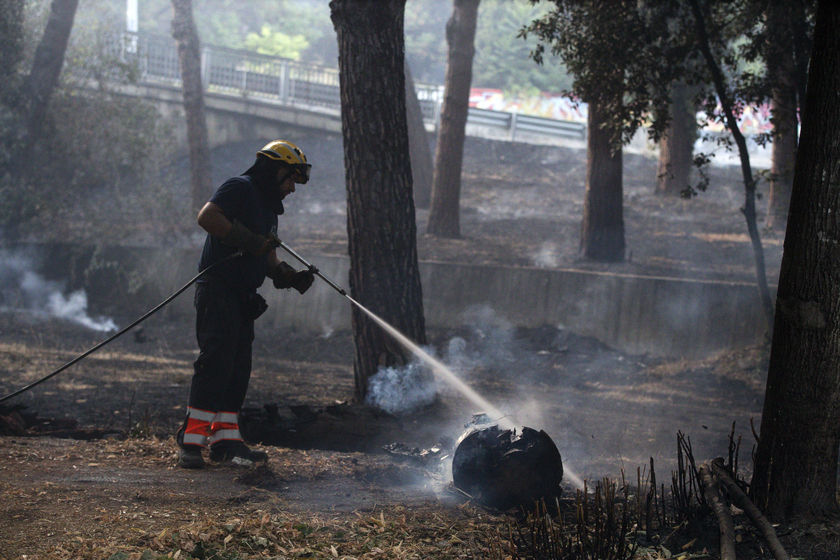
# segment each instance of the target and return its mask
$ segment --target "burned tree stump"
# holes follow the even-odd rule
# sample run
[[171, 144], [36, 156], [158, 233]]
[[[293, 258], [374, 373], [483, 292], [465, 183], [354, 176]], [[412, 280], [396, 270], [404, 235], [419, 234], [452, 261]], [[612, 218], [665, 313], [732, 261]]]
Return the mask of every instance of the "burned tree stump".
[[487, 428], [470, 430], [460, 437], [453, 456], [452, 472], [454, 485], [480, 503], [502, 510], [518, 507], [531, 508], [538, 499], [559, 495], [563, 473], [561, 455], [551, 438], [544, 432], [525, 427], [518, 436], [514, 430], [502, 430], [495, 425]]

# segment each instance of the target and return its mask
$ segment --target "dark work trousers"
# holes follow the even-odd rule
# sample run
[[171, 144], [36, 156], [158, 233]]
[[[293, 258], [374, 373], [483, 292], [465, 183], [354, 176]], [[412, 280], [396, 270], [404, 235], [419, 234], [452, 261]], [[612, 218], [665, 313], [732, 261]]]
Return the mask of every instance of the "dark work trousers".
[[189, 407], [211, 412], [238, 412], [244, 403], [252, 368], [252, 343], [254, 339], [254, 321], [243, 318], [239, 299], [235, 293], [222, 286], [210, 283], [201, 283], [196, 286], [195, 305], [197, 314], [196, 327], [199, 355], [195, 362], [189, 400]]

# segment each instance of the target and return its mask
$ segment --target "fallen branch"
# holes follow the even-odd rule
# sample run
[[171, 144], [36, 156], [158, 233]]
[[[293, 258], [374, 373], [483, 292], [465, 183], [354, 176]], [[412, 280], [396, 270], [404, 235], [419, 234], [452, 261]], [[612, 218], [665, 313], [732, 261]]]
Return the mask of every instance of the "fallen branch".
[[708, 465], [704, 463], [700, 465], [698, 470], [707, 503], [712, 507], [718, 519], [720, 536], [721, 560], [736, 560], [735, 546], [734, 523], [730, 511], [720, 499], [720, 491], [718, 486], [713, 477]]
[[753, 523], [761, 532], [768, 545], [775, 560], [790, 560], [790, 557], [784, 549], [773, 527], [760, 511], [727, 473], [722, 458], [716, 458], [712, 463], [712, 471], [716, 480], [721, 482], [738, 507], [743, 510]]

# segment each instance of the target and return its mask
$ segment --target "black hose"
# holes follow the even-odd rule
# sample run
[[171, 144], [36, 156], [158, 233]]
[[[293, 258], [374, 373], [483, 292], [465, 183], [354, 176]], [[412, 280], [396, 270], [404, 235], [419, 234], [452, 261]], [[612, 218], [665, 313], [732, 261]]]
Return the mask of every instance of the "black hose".
[[21, 394], [50, 379], [91, 354], [97, 350], [121, 336], [158, 311], [173, 300], [198, 280], [202, 276], [214, 268], [234, 258], [243, 255], [242, 251], [238, 251], [209, 266], [197, 275], [181, 288], [144, 315], [132, 323], [110, 337], [78, 356], [55, 371], [44, 377], [12, 393], [0, 398], [0, 403], [4, 402]]

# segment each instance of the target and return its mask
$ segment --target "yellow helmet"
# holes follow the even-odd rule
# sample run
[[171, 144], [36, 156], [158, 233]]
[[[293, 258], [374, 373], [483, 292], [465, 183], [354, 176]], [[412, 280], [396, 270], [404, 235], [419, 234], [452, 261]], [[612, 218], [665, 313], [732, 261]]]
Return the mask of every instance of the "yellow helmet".
[[274, 161], [279, 161], [287, 164], [298, 173], [301, 178], [300, 183], [306, 183], [309, 179], [311, 164], [308, 164], [305, 154], [294, 144], [288, 141], [280, 140], [271, 141], [257, 153], [257, 156], [263, 155]]

